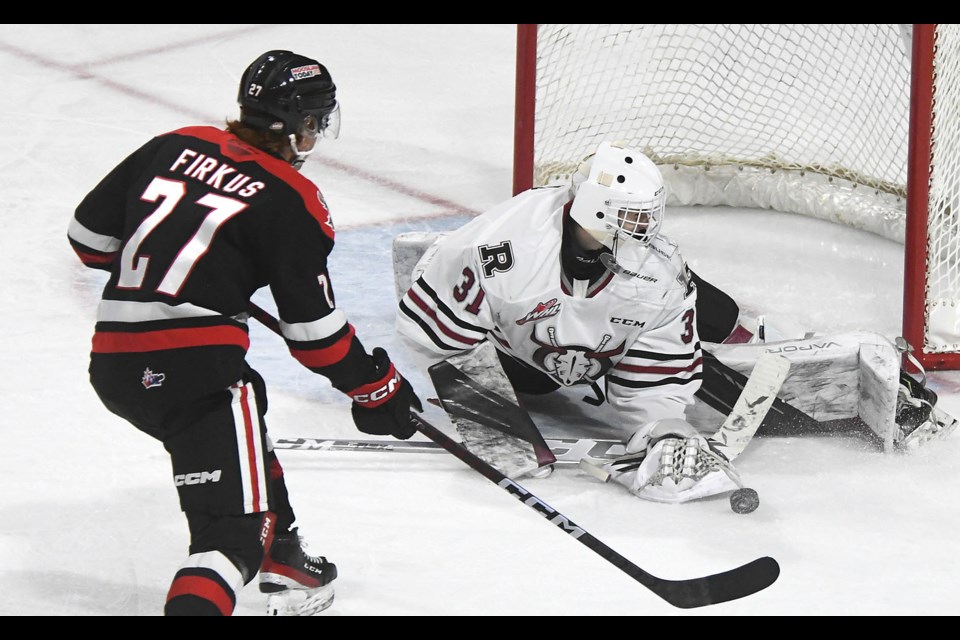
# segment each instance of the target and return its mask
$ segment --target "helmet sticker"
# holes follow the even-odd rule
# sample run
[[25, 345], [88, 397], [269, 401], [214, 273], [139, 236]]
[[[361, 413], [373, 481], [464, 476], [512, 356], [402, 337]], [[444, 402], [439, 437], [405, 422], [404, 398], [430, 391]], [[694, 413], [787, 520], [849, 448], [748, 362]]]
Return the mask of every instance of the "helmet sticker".
[[312, 64], [293, 68], [292, 67], [291, 72], [292, 77], [296, 80], [300, 80], [320, 75], [321, 74], [320, 69], [318, 64]]

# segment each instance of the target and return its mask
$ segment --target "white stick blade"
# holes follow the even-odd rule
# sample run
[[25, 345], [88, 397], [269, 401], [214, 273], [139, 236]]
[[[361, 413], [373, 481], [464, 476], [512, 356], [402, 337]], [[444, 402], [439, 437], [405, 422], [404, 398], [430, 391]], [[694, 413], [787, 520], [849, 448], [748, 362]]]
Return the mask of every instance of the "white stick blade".
[[783, 356], [767, 353], [759, 357], [733, 409], [713, 438], [719, 450], [731, 461], [743, 451], [756, 432], [774, 401], [790, 369], [790, 361]]

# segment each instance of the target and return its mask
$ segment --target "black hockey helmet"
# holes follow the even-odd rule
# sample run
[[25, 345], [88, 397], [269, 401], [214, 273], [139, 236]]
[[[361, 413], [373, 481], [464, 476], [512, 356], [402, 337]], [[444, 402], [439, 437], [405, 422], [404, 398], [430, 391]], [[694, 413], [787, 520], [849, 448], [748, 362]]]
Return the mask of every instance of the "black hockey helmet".
[[298, 133], [315, 136], [321, 133], [327, 137], [337, 137], [339, 130], [339, 112], [335, 85], [327, 69], [316, 60], [285, 50], [272, 50], [263, 54], [248, 66], [241, 79], [238, 94], [238, 102], [241, 107], [241, 121], [253, 127], [283, 134]]

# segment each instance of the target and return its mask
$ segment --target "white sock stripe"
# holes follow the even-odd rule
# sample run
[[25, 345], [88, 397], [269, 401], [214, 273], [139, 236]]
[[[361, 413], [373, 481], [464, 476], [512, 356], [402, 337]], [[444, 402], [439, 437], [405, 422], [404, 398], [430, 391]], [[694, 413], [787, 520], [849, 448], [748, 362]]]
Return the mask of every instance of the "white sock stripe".
[[236, 594], [243, 586], [243, 576], [239, 569], [222, 553], [218, 551], [211, 551], [190, 555], [179, 568], [203, 568], [208, 569], [216, 573], [229, 585], [231, 585]]
[[264, 456], [260, 435], [260, 424], [257, 413], [254, 390], [251, 384], [242, 385], [238, 383], [229, 389], [233, 395], [232, 409], [234, 416], [235, 430], [243, 491], [243, 504], [245, 513], [257, 513], [267, 510], [267, 483]]

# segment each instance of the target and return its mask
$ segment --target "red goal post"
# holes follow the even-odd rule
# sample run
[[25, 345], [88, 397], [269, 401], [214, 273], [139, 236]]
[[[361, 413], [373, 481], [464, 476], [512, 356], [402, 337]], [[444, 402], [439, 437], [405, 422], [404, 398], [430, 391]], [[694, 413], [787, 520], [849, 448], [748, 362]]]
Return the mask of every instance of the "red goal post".
[[863, 24], [757, 25], [571, 25], [518, 25], [515, 123], [514, 194], [530, 187], [566, 181], [579, 160], [603, 139], [621, 140], [645, 151], [660, 166], [668, 187], [669, 204], [765, 208], [817, 217], [878, 234], [905, 245], [903, 334], [926, 369], [960, 369], [960, 25], [867, 25]]

